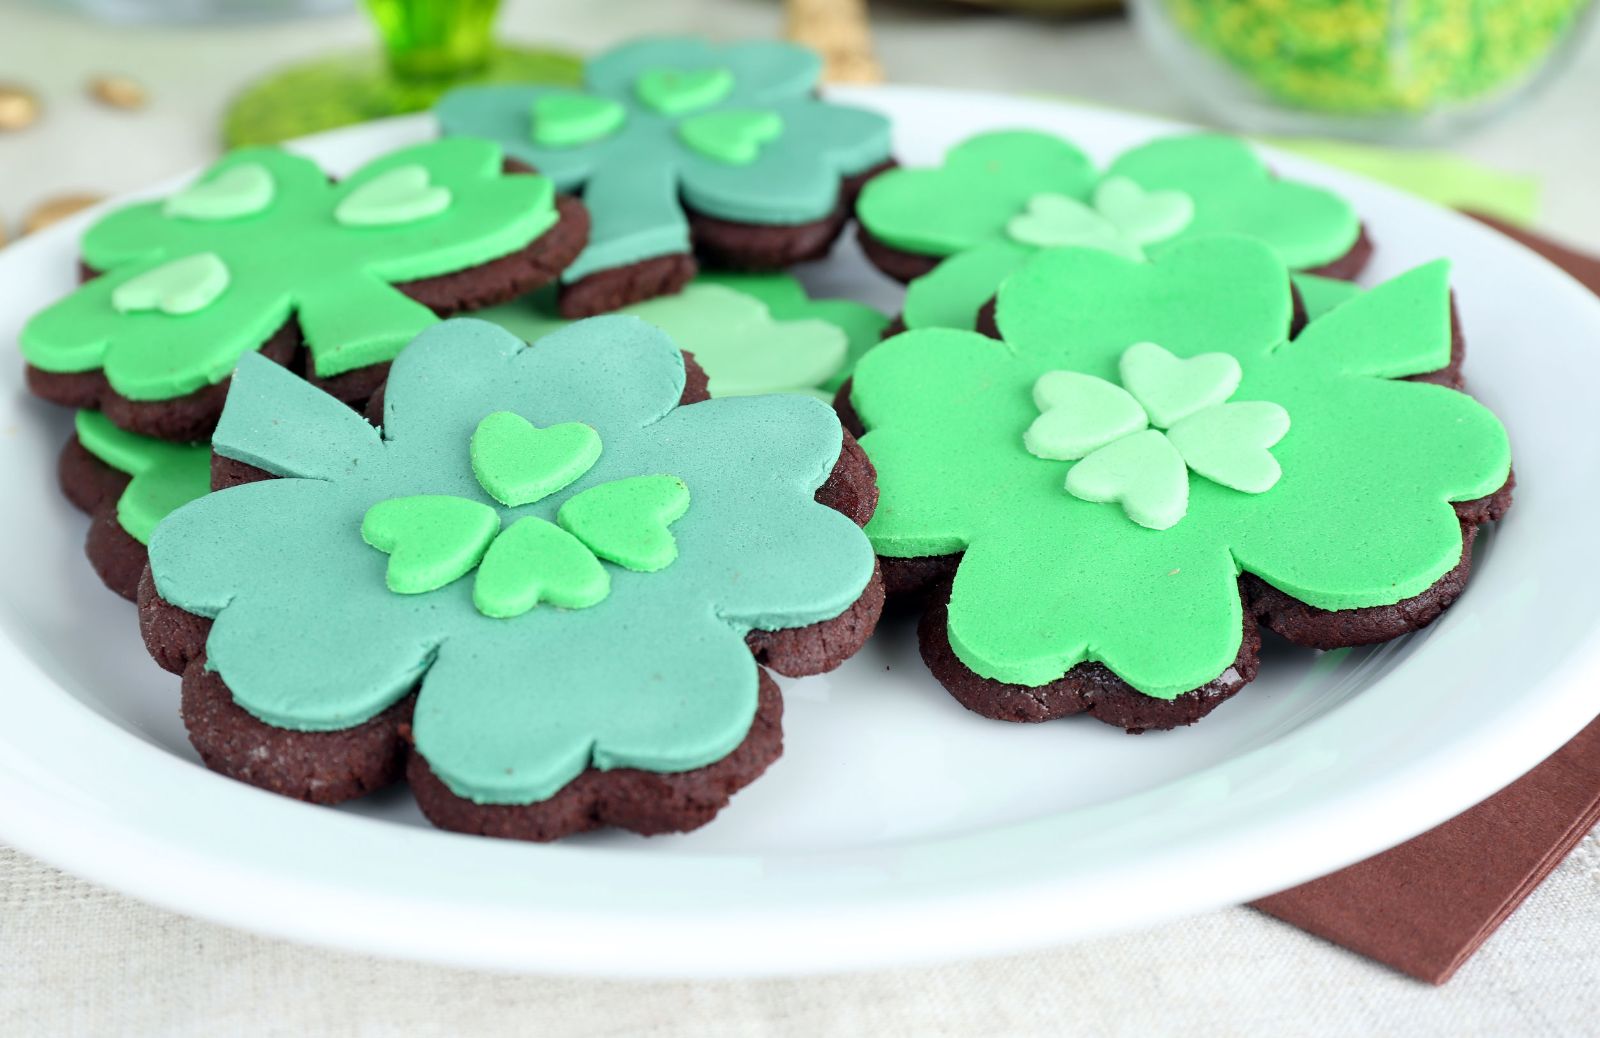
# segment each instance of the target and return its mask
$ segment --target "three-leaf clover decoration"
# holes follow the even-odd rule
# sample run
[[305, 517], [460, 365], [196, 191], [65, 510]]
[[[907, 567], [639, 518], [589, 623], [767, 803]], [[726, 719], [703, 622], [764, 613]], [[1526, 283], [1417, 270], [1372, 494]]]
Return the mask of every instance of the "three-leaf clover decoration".
[[838, 205], [841, 178], [864, 172], [889, 158], [889, 122], [879, 114], [830, 103], [816, 96], [821, 60], [811, 50], [788, 43], [750, 42], [718, 47], [697, 38], [641, 40], [612, 49], [586, 63], [583, 88], [493, 85], [461, 88], [446, 95], [435, 109], [445, 133], [493, 140], [555, 181], [561, 191], [581, 191], [593, 221], [589, 245], [562, 277], [567, 282], [660, 256], [690, 252], [690, 228], [684, 208], [739, 223], [793, 225], [829, 217]]
[[890, 170], [867, 183], [857, 207], [864, 231], [895, 250], [942, 260], [931, 272], [910, 283], [903, 313], [906, 326], [970, 328], [1001, 282], [1040, 249], [1072, 245], [1102, 249], [1127, 258], [1147, 258], [1190, 238], [1225, 232], [1245, 234], [1266, 243], [1293, 270], [1310, 270], [1341, 260], [1358, 241], [1361, 225], [1352, 207], [1330, 191], [1274, 175], [1246, 144], [1228, 136], [1196, 135], [1158, 139], [1123, 153], [1101, 175], [1078, 147], [1060, 137], [1033, 131], [1003, 131], [977, 135], [952, 148], [939, 167]]
[[1092, 375], [1060, 370], [1045, 372], [1033, 386], [1033, 398], [1041, 413], [1023, 434], [1028, 452], [1043, 459], [1078, 461], [1068, 472], [1064, 488], [1075, 497], [1094, 502], [1119, 502], [1131, 520], [1151, 529], [1167, 530], [1187, 512], [1189, 470], [1227, 487], [1250, 494], [1266, 493], [1282, 474], [1269, 449], [1289, 431], [1289, 413], [1271, 401], [1227, 402], [1239, 386], [1243, 372], [1235, 356], [1218, 352], [1179, 359], [1154, 342], [1132, 344], [1119, 358], [1120, 385]]
[[[389, 555], [385, 581], [394, 593], [419, 594], [437, 590], [478, 568], [472, 600], [485, 616], [509, 618], [524, 614], [542, 601], [574, 610], [596, 605], [610, 593], [610, 580], [600, 558], [639, 572], [659, 571], [677, 558], [677, 545], [668, 528], [689, 509], [689, 490], [681, 480], [665, 475], [643, 475], [597, 484], [561, 504], [554, 523], [536, 516], [522, 516], [502, 530], [499, 512], [484, 502], [449, 495], [425, 494], [386, 499], [373, 504], [362, 517], [361, 534], [367, 543]], [[513, 508], [543, 500], [579, 479], [593, 467], [602, 450], [599, 434], [589, 425], [571, 421], [540, 429], [513, 411], [496, 411], [485, 417], [474, 430], [469, 447], [472, 470], [483, 489], [499, 503]]]

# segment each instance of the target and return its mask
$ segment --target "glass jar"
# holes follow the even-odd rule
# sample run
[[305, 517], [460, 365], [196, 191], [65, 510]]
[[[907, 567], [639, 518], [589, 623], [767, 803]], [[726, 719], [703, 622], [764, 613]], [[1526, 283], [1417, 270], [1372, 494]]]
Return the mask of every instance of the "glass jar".
[[1391, 142], [1437, 141], [1488, 119], [1521, 100], [1545, 80], [1579, 36], [1592, 10], [1591, 0], [1134, 0], [1134, 17], [1146, 41], [1177, 80], [1222, 119], [1248, 132], [1339, 135]]

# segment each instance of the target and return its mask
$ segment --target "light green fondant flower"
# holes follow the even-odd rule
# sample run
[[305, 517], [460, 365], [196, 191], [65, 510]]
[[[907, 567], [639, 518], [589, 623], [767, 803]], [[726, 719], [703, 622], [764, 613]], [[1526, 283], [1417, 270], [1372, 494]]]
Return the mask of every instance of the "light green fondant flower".
[[1130, 258], [1153, 256], [1178, 241], [1223, 231], [1253, 236], [1272, 247], [1291, 269], [1314, 268], [1342, 257], [1356, 242], [1361, 226], [1351, 206], [1323, 189], [1273, 176], [1246, 144], [1229, 137], [1202, 135], [1162, 138], [1122, 154], [1101, 177], [1077, 147], [1060, 138], [1032, 131], [1003, 131], [974, 136], [951, 150], [939, 168], [891, 170], [868, 183], [858, 205], [860, 220], [873, 236], [897, 249], [947, 259], [909, 287], [904, 314], [907, 327], [973, 328], [978, 313], [1005, 278], [1041, 248], [1072, 246], [1100, 248]]
[[[801, 391], [830, 400], [861, 354], [877, 342], [887, 318], [868, 306], [843, 300], [810, 301], [798, 281], [786, 275], [703, 275], [679, 293], [624, 307], [618, 312], [640, 318], [664, 331], [707, 372], [709, 393], [715, 397]], [[541, 293], [476, 314], [530, 341], [571, 323], [559, 317], [551, 294]]]
[[164, 400], [219, 382], [231, 373], [241, 356], [257, 349], [293, 316], [308, 344], [315, 375], [330, 376], [391, 359], [417, 332], [437, 321], [433, 313], [392, 286], [471, 267], [522, 248], [556, 221], [551, 182], [543, 177], [503, 174], [500, 150], [488, 142], [460, 139], [425, 144], [385, 156], [335, 184], [310, 160], [272, 148], [233, 152], [181, 193], [115, 211], [91, 226], [82, 243], [83, 260], [102, 274], [33, 318], [21, 332], [22, 352], [29, 363], [50, 373], [102, 371], [114, 391], [132, 400]]
[[381, 432], [344, 405], [261, 357], [243, 358], [214, 441], [216, 452], [283, 477], [222, 490], [183, 507], [163, 521], [149, 543], [153, 578], [164, 599], [213, 621], [205, 654], [243, 709], [275, 727], [322, 731], [351, 728], [415, 691], [415, 749], [452, 791], [481, 803], [528, 803], [546, 799], [588, 767], [684, 771], [719, 760], [744, 741], [757, 708], [758, 670], [745, 639], [750, 630], [798, 627], [840, 615], [861, 595], [874, 569], [870, 543], [849, 519], [813, 499], [842, 449], [840, 423], [824, 404], [795, 395], [712, 400], [678, 408], [684, 382], [683, 358], [662, 333], [633, 318], [612, 316], [583, 321], [530, 345], [484, 321], [448, 320], [424, 333], [396, 359], [389, 377]]
[[[882, 498], [868, 531], [881, 556], [912, 557], [962, 553], [949, 605], [949, 641], [962, 662], [984, 677], [1030, 686], [1051, 682], [1079, 663], [1096, 660], [1147, 695], [1168, 699], [1213, 680], [1234, 662], [1241, 643], [1240, 573], [1249, 572], [1311, 606], [1333, 610], [1392, 604], [1424, 591], [1459, 562], [1464, 540], [1452, 503], [1483, 498], [1504, 485], [1511, 460], [1505, 431], [1492, 414], [1463, 393], [1401, 378], [1446, 366], [1451, 346], [1448, 265], [1431, 263], [1335, 306], [1287, 341], [1292, 305], [1286, 268], [1269, 248], [1249, 239], [1221, 236], [1178, 243], [1144, 263], [1085, 248], [1043, 252], [1004, 283], [996, 315], [1004, 342], [966, 331], [929, 329], [905, 333], [872, 350], [857, 368], [851, 400], [868, 431], [861, 442], [876, 466]], [[1149, 529], [1128, 517], [1138, 510], [1157, 520], [1187, 482], [1186, 514], [1167, 529]], [[1116, 452], [1080, 477], [1101, 448]], [[1121, 501], [1118, 508], [1081, 497]]]
[[863, 172], [889, 158], [889, 126], [882, 115], [826, 102], [815, 95], [822, 66], [816, 53], [789, 43], [753, 42], [722, 46], [689, 38], [641, 40], [615, 48], [587, 62], [582, 90], [530, 85], [465, 87], [447, 94], [435, 109], [445, 133], [495, 140], [510, 154], [553, 178], [561, 191], [581, 192], [593, 222], [588, 247], [563, 277], [568, 281], [658, 256], [689, 251], [689, 226], [683, 207], [742, 224], [798, 224], [825, 218], [838, 206], [840, 178]]

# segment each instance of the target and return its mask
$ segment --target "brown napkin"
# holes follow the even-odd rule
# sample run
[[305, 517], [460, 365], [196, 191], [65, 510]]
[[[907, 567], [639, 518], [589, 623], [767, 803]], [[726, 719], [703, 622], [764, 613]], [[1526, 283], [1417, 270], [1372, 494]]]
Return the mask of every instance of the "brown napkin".
[[[1329, 876], [1256, 902], [1253, 906], [1291, 924], [1429, 983], [1445, 983], [1600, 820], [1600, 722], [1599, 718], [1549, 759], [1489, 800], [1401, 846]], [[1480, 216], [1483, 221], [1539, 252], [1600, 294], [1600, 261], [1535, 235]]]

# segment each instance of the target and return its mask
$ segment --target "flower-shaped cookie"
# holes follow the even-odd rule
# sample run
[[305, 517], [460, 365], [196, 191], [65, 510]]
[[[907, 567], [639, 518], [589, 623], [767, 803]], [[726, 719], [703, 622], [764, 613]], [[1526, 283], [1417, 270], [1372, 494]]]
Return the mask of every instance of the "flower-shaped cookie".
[[1176, 242], [1222, 231], [1250, 235], [1271, 246], [1288, 267], [1354, 277], [1371, 253], [1355, 212], [1343, 200], [1322, 188], [1274, 177], [1245, 143], [1226, 136], [1198, 135], [1161, 138], [1120, 155], [1101, 176], [1086, 156], [1066, 140], [1036, 131], [1003, 131], [976, 136], [951, 149], [940, 168], [893, 170], [871, 181], [858, 202], [863, 239], [870, 257], [888, 273], [911, 281], [903, 316], [907, 327], [971, 327], [1004, 278], [1042, 248], [1073, 246], [1100, 248], [1130, 258], [1153, 257]]
[[[888, 320], [873, 308], [847, 300], [810, 300], [799, 282], [786, 274], [716, 275], [703, 275], [678, 293], [624, 307], [616, 312], [635, 316], [658, 327], [693, 358], [707, 374], [711, 396], [752, 395], [775, 392], [805, 392], [829, 400], [853, 368], [855, 361], [877, 342]], [[554, 298], [544, 292], [476, 314], [503, 327], [529, 342], [570, 323], [558, 316]]]
[[[83, 261], [101, 274], [30, 320], [20, 336], [34, 392], [61, 403], [103, 407], [111, 421], [130, 430], [173, 440], [203, 440], [220, 414], [224, 384], [242, 355], [262, 349], [285, 362], [303, 337], [310, 376], [324, 380], [379, 368], [441, 313], [497, 301], [544, 284], [582, 247], [582, 229], [560, 220], [550, 179], [503, 172], [501, 151], [488, 141], [437, 141], [397, 152], [366, 165], [344, 181], [332, 184], [314, 162], [277, 149], [248, 149], [229, 155], [191, 185], [169, 198], [119, 209], [93, 224], [82, 242]], [[491, 287], [472, 284], [473, 271], [492, 265]]]
[[740, 268], [775, 269], [825, 252], [847, 216], [853, 184], [843, 184], [882, 165], [889, 157], [889, 123], [877, 113], [831, 104], [816, 97], [821, 60], [812, 52], [789, 43], [757, 42], [718, 47], [697, 39], [652, 39], [622, 45], [587, 63], [583, 90], [544, 86], [489, 86], [462, 88], [447, 95], [435, 109], [445, 134], [485, 137], [552, 178], [561, 191], [581, 191], [594, 221], [589, 246], [563, 277], [562, 312], [581, 317], [676, 289], [692, 277], [691, 240], [713, 258]]
[[[853, 521], [813, 498], [842, 453], [840, 424], [823, 403], [795, 395], [713, 400], [679, 408], [684, 359], [662, 333], [631, 317], [599, 317], [528, 344], [485, 322], [453, 320], [426, 332], [393, 363], [381, 433], [338, 402], [259, 357], [243, 361], [213, 445], [218, 454], [280, 477], [227, 488], [174, 511], [150, 540], [153, 601], [171, 615], [213, 619], [203, 643], [187, 647], [186, 716], [211, 718], [209, 694], [239, 709], [213, 725], [190, 720], [191, 736], [212, 767], [299, 796], [328, 800], [363, 792], [392, 773], [407, 696], [416, 691], [409, 777], [427, 814], [447, 827], [545, 838], [608, 821], [648, 831], [700, 825], [776, 753], [776, 700], [745, 641], [750, 632], [801, 629], [849, 614], [875, 578], [871, 545]], [[294, 762], [321, 760], [319, 775], [359, 773], [363, 781], [315, 785]], [[183, 625], [146, 621], [147, 640]], [[314, 744], [329, 732], [338, 751]], [[226, 756], [241, 745], [261, 753]]]
[[851, 398], [879, 477], [882, 506], [867, 529], [880, 556], [943, 562], [954, 582], [924, 628], [924, 656], [959, 699], [991, 716], [1036, 719], [1087, 709], [1132, 729], [1193, 721], [1254, 675], [1255, 618], [1300, 641], [1327, 646], [1375, 640], [1427, 623], [1459, 592], [1475, 525], [1503, 511], [1510, 460], [1506, 431], [1491, 413], [1461, 392], [1406, 379], [1450, 363], [1450, 305], [1446, 263], [1429, 264], [1334, 307], [1290, 340], [1291, 297], [1286, 268], [1269, 247], [1247, 238], [1217, 236], [1176, 244], [1148, 263], [1089, 249], [1054, 249], [1033, 259], [1003, 284], [996, 313], [1003, 342], [968, 331], [929, 329], [901, 334], [870, 352], [857, 367]]

